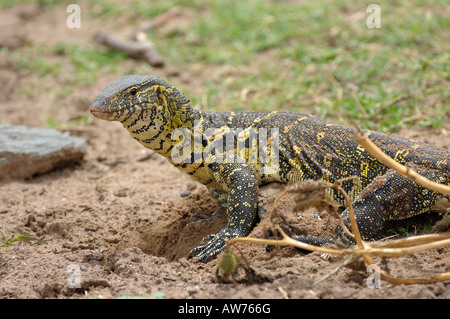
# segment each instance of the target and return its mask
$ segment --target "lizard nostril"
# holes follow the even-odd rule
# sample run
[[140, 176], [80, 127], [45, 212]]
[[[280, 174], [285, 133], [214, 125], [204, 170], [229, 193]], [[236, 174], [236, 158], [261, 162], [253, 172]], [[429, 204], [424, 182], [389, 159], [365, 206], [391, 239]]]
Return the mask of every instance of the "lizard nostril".
[[93, 115], [98, 118], [103, 119], [105, 119], [105, 114], [107, 114], [106, 110], [103, 108], [104, 102], [104, 100], [102, 99], [95, 99], [93, 103], [90, 105], [89, 109], [92, 115]]

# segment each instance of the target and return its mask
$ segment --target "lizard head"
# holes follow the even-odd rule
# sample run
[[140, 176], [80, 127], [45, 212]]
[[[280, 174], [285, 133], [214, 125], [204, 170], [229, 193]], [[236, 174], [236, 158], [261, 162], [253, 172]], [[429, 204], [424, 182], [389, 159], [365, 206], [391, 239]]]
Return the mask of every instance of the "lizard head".
[[90, 107], [91, 113], [98, 118], [110, 121], [119, 121], [126, 125], [126, 123], [135, 123], [139, 121], [145, 121], [146, 125], [153, 123], [157, 126], [161, 126], [161, 122], [167, 122], [168, 119], [176, 119], [184, 114], [189, 106], [189, 100], [175, 88], [159, 77], [153, 76], [130, 75], [109, 83], [101, 93], [96, 98]]

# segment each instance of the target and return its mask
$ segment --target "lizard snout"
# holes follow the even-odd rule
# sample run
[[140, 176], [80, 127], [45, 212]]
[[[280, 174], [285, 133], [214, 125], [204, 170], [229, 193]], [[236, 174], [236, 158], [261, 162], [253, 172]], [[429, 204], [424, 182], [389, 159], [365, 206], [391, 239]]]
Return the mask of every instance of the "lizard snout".
[[89, 108], [92, 115], [100, 119], [102, 119], [107, 120], [107, 116], [109, 113], [109, 111], [105, 110], [104, 105], [104, 100], [102, 99], [98, 99], [98, 98], [94, 100], [94, 101], [90, 106], [90, 108]]

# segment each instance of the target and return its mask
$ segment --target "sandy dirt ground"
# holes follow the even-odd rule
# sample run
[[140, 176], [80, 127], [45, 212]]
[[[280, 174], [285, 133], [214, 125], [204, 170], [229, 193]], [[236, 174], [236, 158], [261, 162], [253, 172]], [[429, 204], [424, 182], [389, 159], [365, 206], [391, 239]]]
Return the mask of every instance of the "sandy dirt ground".
[[[320, 283], [315, 283], [336, 268], [336, 264], [318, 253], [304, 254], [290, 247], [283, 248], [274, 255], [267, 253], [265, 246], [241, 245], [243, 252], [263, 281], [255, 283], [245, 282], [246, 275], [240, 267], [235, 277], [236, 282], [220, 283], [215, 278], [216, 262], [194, 263], [186, 259], [186, 254], [200, 243], [202, 237], [220, 230], [226, 223], [225, 213], [220, 213], [210, 222], [199, 222], [195, 215], [210, 216], [218, 203], [208, 194], [206, 188], [180, 173], [157, 153], [143, 160], [146, 150], [132, 139], [121, 125], [94, 119], [89, 125], [60, 127], [64, 132], [87, 139], [88, 147], [84, 160], [76, 165], [62, 168], [25, 180], [17, 180], [0, 183], [0, 228], [9, 237], [24, 234], [35, 234], [42, 242], [31, 241], [0, 249], [0, 298], [112, 298], [137, 296], [156, 298], [450, 298], [450, 283], [391, 285], [383, 281], [380, 288], [369, 288], [367, 284], [368, 272], [357, 267], [341, 269]], [[64, 121], [88, 114], [88, 106], [106, 84], [121, 75], [104, 74], [95, 84], [77, 87], [72, 94], [59, 98], [44, 88], [59, 86], [71, 75], [64, 72], [57, 77], [39, 77], [20, 67], [11, 60], [8, 52], [0, 52], [0, 118], [3, 123], [45, 127], [45, 120], [51, 116]], [[93, 31], [102, 26], [100, 21], [83, 21], [91, 26], [76, 32], [56, 26], [68, 16], [65, 10], [40, 10], [33, 6], [15, 6], [0, 12], [2, 40], [16, 41], [15, 47], [70, 40], [75, 43], [89, 42]], [[450, 271], [450, 247], [384, 261], [384, 265], [394, 276], [407, 276]], [[326, 213], [311, 209], [303, 213], [297, 223], [316, 235], [333, 232]], [[427, 131], [405, 131], [397, 133], [447, 147], [450, 143], [450, 136], [445, 130]], [[251, 233], [251, 237], [263, 237], [264, 227], [259, 224]], [[292, 203], [287, 199], [280, 202], [280, 210], [289, 211]], [[32, 95], [14, 94], [25, 86], [32, 88]], [[175, 82], [181, 89], [188, 86], [182, 75]], [[157, 69], [155, 75], [165, 76], [169, 69]], [[45, 58], [64, 61], [64, 57], [56, 54]], [[199, 66], [192, 66], [185, 71], [199, 70]], [[130, 65], [139, 63], [130, 59]]]

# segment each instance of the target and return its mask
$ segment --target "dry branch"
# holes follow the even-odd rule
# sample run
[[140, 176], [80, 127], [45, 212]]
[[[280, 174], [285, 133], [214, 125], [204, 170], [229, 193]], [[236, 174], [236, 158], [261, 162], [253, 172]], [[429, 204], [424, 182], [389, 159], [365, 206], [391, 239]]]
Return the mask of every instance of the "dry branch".
[[166, 23], [176, 16], [180, 13], [180, 9], [179, 7], [175, 7], [170, 10], [158, 16], [147, 21], [142, 22], [140, 25], [139, 30], [142, 31], [146, 31], [160, 26]]
[[112, 35], [100, 32], [95, 34], [93, 38], [95, 42], [125, 53], [131, 57], [137, 59], [141, 59], [145, 61], [151, 65], [156, 67], [160, 67], [164, 65], [164, 60], [162, 56], [157, 52], [152, 43], [148, 41], [126, 41]]
[[125, 53], [131, 57], [137, 59], [141, 59], [155, 67], [162, 67], [164, 64], [164, 58], [159, 54], [151, 41], [147, 37], [146, 31], [162, 25], [166, 23], [180, 13], [180, 9], [176, 7], [150, 20], [143, 22], [138, 29], [134, 31], [131, 37], [131, 40], [124, 40], [112, 35], [101, 32], [95, 34], [93, 38], [95, 42]]
[[450, 196], [450, 187], [443, 184], [440, 184], [429, 180], [417, 173], [413, 170], [397, 162], [391, 158], [379, 149], [376, 145], [372, 143], [368, 137], [362, 130], [358, 128], [355, 137], [358, 143], [363, 146], [365, 150], [375, 157], [385, 165], [390, 168], [393, 169], [400, 174], [410, 179], [420, 185], [434, 191]]
[[[384, 257], [399, 257], [413, 254], [418, 252], [435, 248], [441, 248], [450, 245], [450, 234], [433, 235], [433, 243], [421, 245], [416, 245], [422, 241], [428, 242], [430, 240], [429, 235], [421, 236], [416, 236], [414, 239], [408, 238], [400, 245], [404, 248], [372, 248], [367, 242], [364, 248], [357, 247], [339, 250], [335, 249], [319, 247], [300, 242], [291, 238], [285, 234], [281, 228], [275, 227], [279, 232], [283, 238], [278, 240], [251, 238], [235, 238], [227, 240], [229, 244], [234, 246], [238, 243], [246, 243], [266, 245], [292, 246], [297, 248], [326, 253], [341, 257], [356, 258], [362, 256], [367, 266], [373, 263], [369, 255]], [[393, 284], [408, 283], [426, 283], [444, 281], [450, 280], [450, 272], [434, 275], [410, 277], [394, 277], [384, 270], [380, 270], [380, 278]], [[397, 245], [403, 240], [397, 240], [393, 245]], [[404, 247], [409, 243], [414, 245], [411, 247]], [[384, 243], [386, 246], [390, 243]]]

